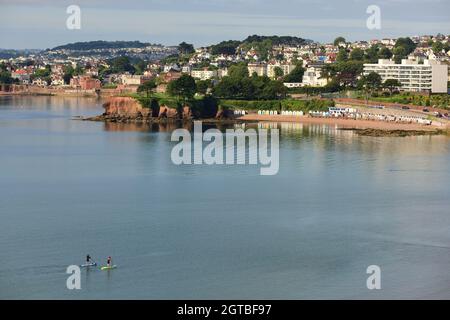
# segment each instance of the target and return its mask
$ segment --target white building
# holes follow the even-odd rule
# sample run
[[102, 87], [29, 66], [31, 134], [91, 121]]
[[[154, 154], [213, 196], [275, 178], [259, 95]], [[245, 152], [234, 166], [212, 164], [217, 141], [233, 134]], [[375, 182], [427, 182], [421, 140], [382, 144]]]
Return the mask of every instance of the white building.
[[298, 82], [294, 82], [288, 83], [290, 82], [286, 82], [282, 84], [284, 85], [284, 86], [288, 88], [298, 88], [302, 86], [302, 83]]
[[258, 76], [262, 76], [267, 75], [267, 65], [268, 64], [256, 62], [258, 63], [249, 63], [248, 66], [248, 71], [250, 76], [252, 76], [255, 72]]
[[33, 80], [32, 83], [34, 85], [43, 87], [48, 85], [47, 81], [41, 78], [37, 78]]
[[209, 70], [205, 69], [207, 70], [192, 70], [191, 72], [191, 76], [196, 79], [205, 80], [216, 78], [218, 74], [216, 70]]
[[123, 74], [120, 76], [121, 82], [122, 84], [127, 85], [140, 85], [144, 83], [145, 81], [144, 77], [141, 75], [137, 75]]
[[302, 83], [303, 86], [320, 87], [327, 85], [327, 79], [323, 78], [321, 78], [321, 72], [320, 68], [313, 67], [309, 67], [305, 72], [303, 76]]
[[292, 72], [295, 68], [297, 66], [293, 65], [284, 63], [275, 63], [273, 64], [268, 64], [267, 67], [267, 76], [273, 79], [275, 78], [275, 70], [277, 67], [281, 69], [283, 71], [283, 75], [287, 75]]
[[383, 82], [389, 79], [397, 79], [402, 85], [401, 90], [418, 92], [423, 91], [429, 91], [433, 93], [447, 93], [448, 66], [437, 61], [424, 60], [424, 64], [420, 64], [415, 60], [410, 60], [404, 59], [401, 64], [395, 64], [395, 62], [391, 60], [380, 59], [378, 64], [364, 64], [364, 74], [367, 75], [372, 72], [378, 73], [381, 77]]

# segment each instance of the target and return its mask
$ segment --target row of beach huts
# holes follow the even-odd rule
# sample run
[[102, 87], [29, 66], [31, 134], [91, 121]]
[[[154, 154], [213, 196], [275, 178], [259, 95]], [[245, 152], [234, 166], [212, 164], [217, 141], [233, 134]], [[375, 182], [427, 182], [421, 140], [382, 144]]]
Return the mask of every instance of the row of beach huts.
[[[351, 107], [329, 107], [327, 111], [309, 111], [307, 115], [311, 117], [334, 118], [341, 118], [359, 120], [365, 120], [384, 121], [391, 122], [416, 124], [431, 125], [433, 121], [423, 117], [408, 115], [399, 115], [368, 112], [363, 112]], [[300, 117], [306, 114], [302, 111], [295, 111], [285, 110], [280, 112], [276, 110], [258, 110], [257, 115], [267, 115], [271, 116], [275, 115], [288, 116], [296, 116]], [[242, 110], [234, 110], [234, 115], [244, 115], [248, 114], [248, 111]]]
[[418, 116], [404, 115], [383, 114], [368, 112], [359, 112], [353, 108], [345, 108], [331, 107], [328, 112], [316, 111], [310, 111], [309, 114], [312, 117], [324, 117], [328, 118], [332, 117], [359, 120], [368, 120], [381, 121], [402, 123], [415, 124], [431, 125], [433, 121], [426, 118]]

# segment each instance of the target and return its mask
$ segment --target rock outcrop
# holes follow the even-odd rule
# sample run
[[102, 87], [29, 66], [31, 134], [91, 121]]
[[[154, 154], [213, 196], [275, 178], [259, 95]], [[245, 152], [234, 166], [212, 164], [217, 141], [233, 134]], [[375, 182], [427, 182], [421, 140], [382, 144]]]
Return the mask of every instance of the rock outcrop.
[[186, 105], [179, 111], [175, 108], [164, 105], [156, 105], [156, 109], [152, 107], [152, 108], [143, 107], [139, 101], [131, 97], [110, 97], [107, 102], [102, 105], [105, 111], [97, 120], [106, 120], [116, 122], [146, 121], [146, 122], [155, 121], [159, 119], [167, 119], [178, 120], [176, 119], [188, 120], [193, 118], [193, 113], [190, 107]]
[[104, 116], [108, 116], [129, 117], [129, 118], [138, 117], [146, 118], [150, 116], [151, 118], [151, 109], [142, 107], [139, 101], [130, 97], [111, 97], [103, 106], [105, 110]]
[[172, 108], [162, 105], [160, 108], [158, 116], [160, 118], [166, 118], [175, 119], [179, 118], [178, 113], [176, 109]]

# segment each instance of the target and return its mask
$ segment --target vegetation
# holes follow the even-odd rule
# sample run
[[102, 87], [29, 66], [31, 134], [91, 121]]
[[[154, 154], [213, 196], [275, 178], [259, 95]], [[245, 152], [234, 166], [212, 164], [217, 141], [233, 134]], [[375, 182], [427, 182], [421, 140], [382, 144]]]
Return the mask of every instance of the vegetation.
[[172, 81], [168, 84], [167, 91], [170, 95], [179, 97], [185, 100], [192, 99], [195, 94], [197, 90], [195, 79], [189, 75], [183, 74], [180, 78]]
[[179, 44], [178, 49], [182, 55], [183, 54], [188, 55], [195, 52], [194, 46], [191, 44], [185, 43], [187, 42], [183, 42]]
[[69, 50], [80, 51], [85, 50], [106, 49], [111, 49], [134, 48], [142, 48], [150, 45], [150, 43], [143, 43], [139, 41], [106, 41], [98, 40], [100, 41], [77, 42], [55, 47], [51, 50]]
[[250, 50], [252, 47], [256, 52], [260, 59], [260, 60], [264, 60], [268, 58], [268, 56], [271, 51], [273, 46], [282, 45], [288, 46], [292, 46], [303, 45], [308, 41], [302, 38], [287, 36], [266, 36], [252, 35], [243, 40], [239, 47], [240, 48], [246, 51]]
[[402, 59], [404, 59], [415, 50], [416, 46], [416, 44], [409, 38], [399, 38], [397, 40], [393, 50], [394, 58], [396, 62], [396, 63], [400, 63]]
[[231, 40], [227, 41], [223, 41], [218, 44], [212, 46], [211, 49], [211, 53], [214, 55], [218, 55], [222, 54], [231, 55], [236, 53], [237, 46], [238, 47], [241, 43], [241, 41]]
[[291, 100], [293, 99], [278, 100], [256, 101], [231, 100], [221, 99], [220, 101], [220, 105], [225, 108], [230, 109], [257, 110], [275, 110], [280, 111], [284, 110], [301, 111], [307, 112], [310, 111], [328, 111], [328, 108], [335, 105], [333, 100], [321, 100], [317, 99], [309, 100]]
[[77, 65], [76, 68], [74, 68], [70, 65], [64, 67], [64, 73], [63, 77], [65, 85], [70, 83], [70, 79], [75, 76], [82, 75], [84, 72], [83, 68], [80, 67], [82, 66]]
[[266, 76], [261, 77], [256, 75], [249, 76], [247, 67], [244, 63], [230, 67], [229, 72], [229, 76], [223, 77], [221, 81], [213, 88], [213, 94], [218, 97], [228, 99], [230, 98], [248, 100], [271, 100], [283, 97], [286, 94], [287, 90], [281, 82], [272, 80]]
[[204, 95], [208, 92], [208, 89], [212, 89], [213, 85], [212, 81], [210, 80], [198, 80], [196, 83], [197, 89], [197, 93]]
[[145, 92], [148, 97], [152, 91], [157, 87], [155, 79], [153, 79], [145, 82], [137, 88], [137, 92], [140, 93]]
[[398, 89], [401, 88], [402, 84], [396, 79], [387, 79], [383, 84], [384, 88], [385, 88], [389, 90], [392, 97], [393, 92]]
[[297, 65], [291, 73], [285, 76], [283, 81], [286, 82], [297, 83], [302, 82], [305, 70], [302, 66], [302, 62], [301, 62], [297, 64]]
[[[404, 92], [392, 95], [386, 91], [385, 95], [381, 94], [381, 96], [379, 92], [373, 92], [369, 100], [390, 103], [395, 103], [409, 105], [407, 104], [428, 107], [437, 107], [446, 109], [450, 109], [449, 107], [450, 103], [450, 95], [446, 94], [438, 94], [426, 95], [418, 93]], [[366, 98], [361, 95], [356, 95], [356, 98]]]
[[337, 37], [334, 41], [334, 46], [338, 46], [340, 43], [345, 43], [346, 41], [344, 37]]
[[13, 78], [11, 77], [11, 73], [7, 70], [6, 66], [3, 62], [1, 65], [0, 63], [0, 84], [11, 84], [15, 82]]
[[357, 83], [358, 78], [364, 70], [363, 61], [357, 61], [349, 60], [347, 61], [341, 61], [334, 64], [329, 64], [325, 65], [322, 69], [322, 77], [336, 82], [340, 87], [346, 88], [351, 87], [355, 87]]

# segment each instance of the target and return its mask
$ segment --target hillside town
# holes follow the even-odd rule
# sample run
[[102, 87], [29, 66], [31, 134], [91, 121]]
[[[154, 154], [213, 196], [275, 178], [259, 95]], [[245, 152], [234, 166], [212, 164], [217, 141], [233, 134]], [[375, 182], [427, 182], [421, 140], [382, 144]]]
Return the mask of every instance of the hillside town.
[[157, 85], [156, 92], [166, 92], [168, 83], [186, 74], [191, 76], [205, 88], [204, 93], [210, 92], [223, 78], [229, 75], [229, 69], [234, 65], [246, 65], [249, 76], [266, 77], [283, 84], [288, 92], [333, 92], [345, 88], [358, 87], [360, 80], [373, 72], [380, 75], [382, 83], [391, 82], [397, 90], [402, 91], [435, 94], [447, 93], [449, 80], [448, 67], [450, 63], [450, 36], [438, 34], [395, 39], [379, 39], [368, 41], [348, 42], [341, 36], [332, 43], [319, 43], [299, 38], [268, 37], [252, 36], [243, 41], [227, 41], [207, 47], [196, 48], [184, 42], [177, 46], [150, 45], [137, 42], [127, 42], [111, 45], [102, 41], [72, 44], [29, 54], [4, 57], [0, 61], [0, 81], [3, 91], [15, 91], [52, 90], [69, 94], [90, 93], [108, 90], [115, 92], [136, 92], [138, 87], [151, 80], [155, 80]]

